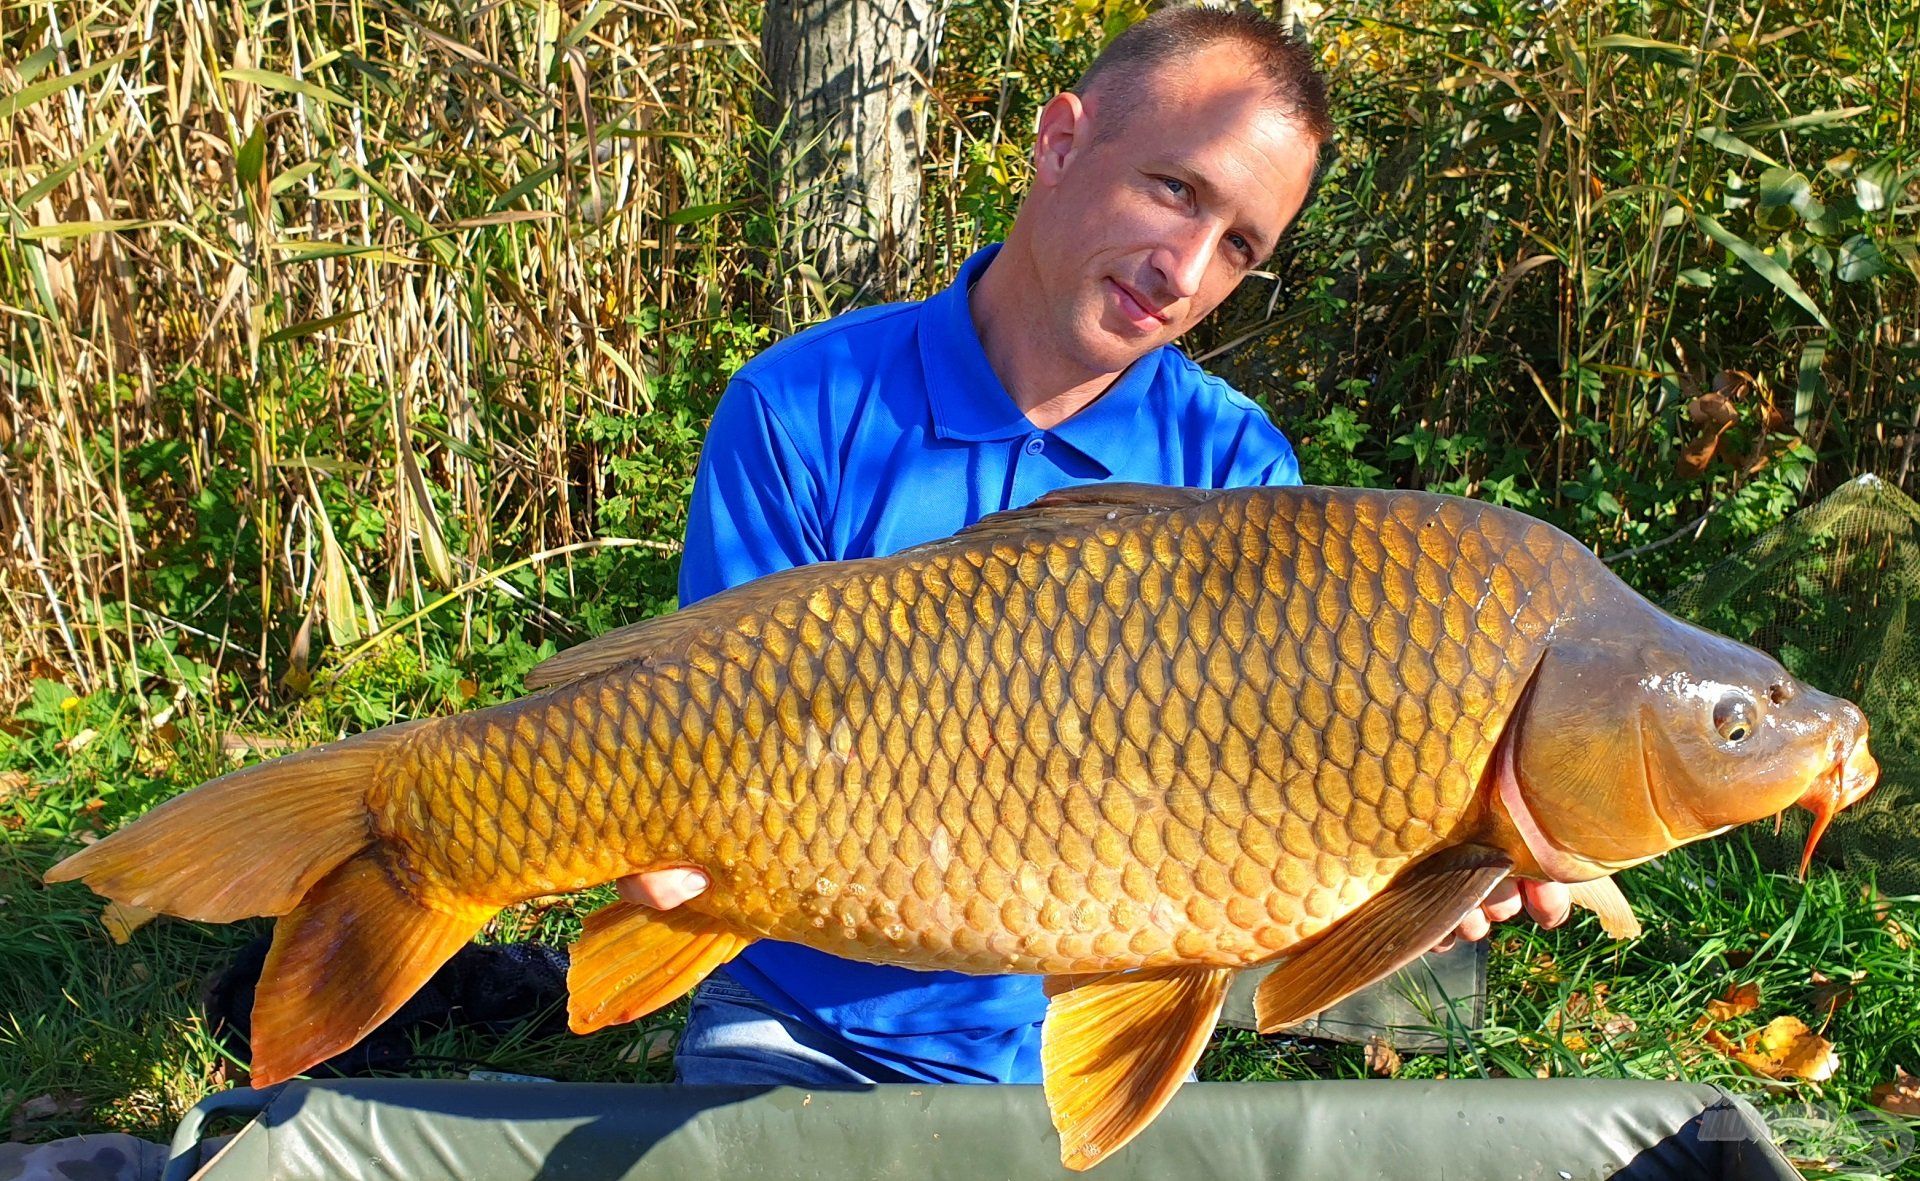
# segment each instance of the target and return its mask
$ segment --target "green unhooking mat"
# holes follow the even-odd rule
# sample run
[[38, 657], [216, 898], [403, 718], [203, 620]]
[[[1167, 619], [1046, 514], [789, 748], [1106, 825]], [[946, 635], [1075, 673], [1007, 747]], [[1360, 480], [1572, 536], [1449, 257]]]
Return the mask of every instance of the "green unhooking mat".
[[1170, 1177], [1263, 1178], [1279, 1181], [1460, 1177], [1654, 1181], [1782, 1181], [1799, 1176], [1773, 1147], [1753, 1110], [1713, 1085], [1599, 1080], [1338, 1081], [1188, 1084], [1147, 1132], [1088, 1174], [1065, 1173], [1039, 1087], [890, 1085], [846, 1090], [639, 1086], [404, 1080], [294, 1083], [269, 1098], [241, 1090], [209, 1098], [181, 1125], [167, 1181], [184, 1181], [194, 1164], [193, 1145], [209, 1110], [263, 1111], [198, 1174], [203, 1181], [440, 1181], [802, 1181], [1091, 1177], [1099, 1181], [1162, 1181]]
[[[1821, 856], [1848, 870], [1872, 874], [1884, 895], [1920, 895], [1920, 505], [1877, 477], [1866, 475], [1851, 481], [1820, 502], [1797, 513], [1681, 589], [1664, 605], [1675, 614], [1772, 652], [1799, 678], [1858, 703], [1871, 723], [1870, 745], [1883, 770], [1878, 790], [1835, 820], [1821, 847]], [[1810, 821], [1807, 813], [1794, 809], [1777, 836], [1768, 824], [1744, 829], [1771, 866], [1788, 871], [1797, 866]]]

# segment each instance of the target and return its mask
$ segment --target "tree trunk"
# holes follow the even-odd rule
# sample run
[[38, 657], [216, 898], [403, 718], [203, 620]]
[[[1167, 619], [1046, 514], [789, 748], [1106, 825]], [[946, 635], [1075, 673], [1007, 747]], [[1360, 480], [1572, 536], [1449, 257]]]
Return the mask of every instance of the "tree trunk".
[[855, 303], [894, 298], [908, 287], [918, 252], [921, 165], [926, 127], [927, 89], [943, 30], [944, 0], [769, 0], [763, 25], [762, 54], [771, 85], [766, 123], [776, 131], [769, 158], [777, 237], [773, 261], [796, 319], [811, 319]]

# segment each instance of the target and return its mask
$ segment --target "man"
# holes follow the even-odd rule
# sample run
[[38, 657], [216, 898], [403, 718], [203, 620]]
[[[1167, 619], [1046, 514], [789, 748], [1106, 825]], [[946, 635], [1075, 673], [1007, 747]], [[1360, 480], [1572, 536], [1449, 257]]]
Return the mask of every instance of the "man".
[[[807, 562], [890, 554], [1063, 486], [1111, 479], [1212, 487], [1299, 483], [1292, 448], [1255, 405], [1170, 347], [1266, 260], [1309, 197], [1319, 155], [1331, 132], [1323, 83], [1307, 50], [1275, 24], [1247, 14], [1185, 6], [1160, 11], [1118, 37], [1074, 88], [1047, 103], [1037, 125], [1032, 186], [1004, 243], [973, 255], [947, 290], [924, 302], [852, 311], [773, 347], [742, 369], [718, 406], [696, 480], [680, 587], [683, 605], [760, 575]], [[696, 994], [675, 1064], [684, 1083], [830, 1084], [869, 1081], [1039, 1081], [1040, 978], [980, 977], [853, 963], [799, 946], [761, 941], [711, 978]], [[698, 872], [679, 868], [638, 875], [621, 883], [624, 897], [658, 907], [678, 905], [706, 886]], [[1520, 908], [1510, 889], [1460, 925], [1469, 940]], [[1528, 900], [1542, 922], [1565, 917], [1564, 891]]]

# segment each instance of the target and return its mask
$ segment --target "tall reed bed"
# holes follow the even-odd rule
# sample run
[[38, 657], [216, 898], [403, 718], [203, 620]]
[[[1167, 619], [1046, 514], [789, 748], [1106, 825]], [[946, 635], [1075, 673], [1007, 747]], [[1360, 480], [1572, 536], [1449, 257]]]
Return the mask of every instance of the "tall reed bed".
[[[374, 665], [409, 677], [414, 708], [506, 692], [542, 645], [568, 642], [671, 603], [673, 546], [704, 420], [729, 373], [771, 339], [770, 324], [824, 316], [838, 298], [778, 258], [759, 159], [757, 8], [750, 0], [510, 0], [478, 5], [382, 0], [115, 0], [84, 7], [55, 1], [0, 8], [0, 332], [0, 703], [25, 701], [36, 681], [119, 692], [150, 721], [189, 701], [278, 705]], [[1432, 486], [1516, 504], [1569, 526], [1652, 584], [1679, 576], [1698, 553], [1760, 530], [1823, 485], [1868, 468], [1915, 487], [1920, 322], [1915, 293], [1915, 16], [1885, 0], [1461, 6], [1362, 0], [1305, 12], [1333, 76], [1342, 127], [1339, 160], [1295, 242], [1192, 346], [1273, 408], [1319, 480]], [[1012, 0], [950, 8], [933, 103], [921, 292], [1004, 226], [1024, 181], [1023, 147], [1035, 108], [1141, 7], [1130, 0]], [[398, 708], [353, 698], [363, 722]]]

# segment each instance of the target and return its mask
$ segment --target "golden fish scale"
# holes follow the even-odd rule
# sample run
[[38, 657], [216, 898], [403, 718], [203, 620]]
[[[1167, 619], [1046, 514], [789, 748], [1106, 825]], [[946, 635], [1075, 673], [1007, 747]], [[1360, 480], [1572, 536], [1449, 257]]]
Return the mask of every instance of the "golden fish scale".
[[423, 901], [506, 903], [668, 864], [702, 865], [714, 884], [694, 905], [750, 931], [859, 958], [979, 971], [1076, 972], [1131, 965], [1256, 963], [1332, 923], [1448, 834], [1463, 816], [1533, 652], [1589, 578], [1593, 558], [1555, 530], [1464, 502], [1425, 503], [1399, 493], [1313, 490], [1228, 494], [1199, 506], [1021, 538], [994, 531], [891, 560], [837, 568], [805, 599], [787, 598], [642, 669], [630, 665], [499, 709], [426, 726], [380, 778], [374, 809]]

